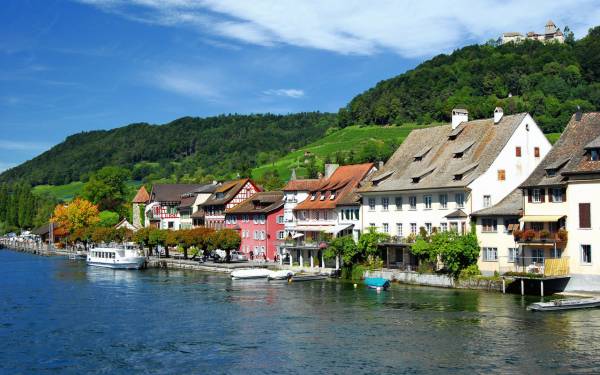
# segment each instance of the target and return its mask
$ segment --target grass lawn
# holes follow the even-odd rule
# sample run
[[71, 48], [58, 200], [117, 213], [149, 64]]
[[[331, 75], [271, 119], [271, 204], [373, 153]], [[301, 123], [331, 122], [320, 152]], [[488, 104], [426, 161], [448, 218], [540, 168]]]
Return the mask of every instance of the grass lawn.
[[80, 194], [85, 183], [77, 181], [79, 182], [73, 182], [69, 184], [63, 185], [38, 185], [33, 188], [33, 193], [40, 195], [45, 194], [49, 194], [55, 197], [60, 200], [69, 201], [73, 199], [76, 195]]
[[549, 134], [545, 134], [547, 138], [551, 144], [555, 144], [556, 142], [559, 138], [561, 134], [562, 133], [547, 133]]

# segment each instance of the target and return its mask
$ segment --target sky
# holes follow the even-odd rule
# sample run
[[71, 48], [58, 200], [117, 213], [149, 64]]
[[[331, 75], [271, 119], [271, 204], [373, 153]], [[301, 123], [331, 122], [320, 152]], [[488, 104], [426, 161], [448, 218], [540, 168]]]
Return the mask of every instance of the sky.
[[567, 24], [579, 39], [589, 28], [600, 23], [600, 0], [546, 1], [456, 1], [422, 0], [418, 2], [399, 1], [309, 0], [304, 1], [180, 0], [1, 0], [0, 7], [0, 171], [19, 164], [63, 141], [68, 135], [88, 130], [113, 128], [137, 122], [163, 124], [184, 116], [208, 116], [226, 113], [289, 113], [301, 111], [320, 111], [335, 112], [353, 97], [383, 80], [399, 74], [440, 53], [448, 53], [463, 46], [498, 38], [505, 31], [541, 31], [549, 18], [562, 28]]

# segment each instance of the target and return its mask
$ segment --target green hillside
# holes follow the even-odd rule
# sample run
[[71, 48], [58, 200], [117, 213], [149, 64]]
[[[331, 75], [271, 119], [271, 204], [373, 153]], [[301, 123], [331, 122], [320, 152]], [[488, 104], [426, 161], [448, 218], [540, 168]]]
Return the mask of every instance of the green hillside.
[[493, 45], [472, 45], [457, 50], [449, 55], [439, 55], [400, 75], [380, 82], [374, 87], [357, 96], [345, 107], [338, 112], [341, 127], [358, 124], [400, 124], [410, 122], [427, 124], [433, 121], [449, 121], [452, 108], [460, 106], [469, 109], [470, 117], [475, 119], [489, 117], [496, 106], [502, 106], [506, 115], [525, 111], [531, 113], [538, 123], [546, 133], [561, 131], [579, 105], [584, 111], [600, 110], [600, 26], [590, 30], [588, 36], [576, 41], [568, 34], [566, 44], [550, 43], [546, 45], [536, 41], [527, 41], [519, 44]]
[[389, 157], [408, 135], [410, 131], [420, 126], [412, 124], [399, 126], [350, 126], [340, 130], [334, 131], [321, 139], [290, 153], [275, 161], [266, 163], [256, 168], [252, 172], [253, 178], [260, 180], [267, 174], [275, 171], [281, 180], [285, 181], [289, 179], [292, 168], [296, 169], [298, 177], [308, 177], [307, 167], [313, 157], [319, 169], [325, 161], [329, 161], [344, 164], [371, 161], [385, 160]]
[[49, 195], [55, 198], [60, 201], [68, 201], [72, 200], [75, 196], [80, 194], [85, 183], [78, 181], [67, 184], [54, 186], [55, 185], [38, 185], [33, 188], [32, 193], [38, 196]]

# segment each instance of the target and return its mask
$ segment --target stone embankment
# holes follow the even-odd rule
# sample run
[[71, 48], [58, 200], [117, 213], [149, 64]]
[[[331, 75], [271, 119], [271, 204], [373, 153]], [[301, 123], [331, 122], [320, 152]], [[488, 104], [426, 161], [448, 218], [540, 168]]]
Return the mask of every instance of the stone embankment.
[[[457, 280], [447, 275], [421, 273], [388, 269], [381, 270], [365, 271], [364, 277], [381, 277], [393, 281], [407, 284], [427, 286], [453, 288], [474, 289], [503, 292], [503, 284], [502, 279], [489, 279], [473, 278]], [[513, 282], [507, 280], [506, 283]]]

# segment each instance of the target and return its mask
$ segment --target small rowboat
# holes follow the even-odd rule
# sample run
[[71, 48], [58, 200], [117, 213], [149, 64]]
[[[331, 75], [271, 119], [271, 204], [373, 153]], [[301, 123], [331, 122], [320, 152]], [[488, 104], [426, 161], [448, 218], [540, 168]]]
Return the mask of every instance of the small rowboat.
[[583, 299], [567, 299], [561, 300], [559, 299], [548, 302], [540, 302], [534, 303], [528, 306], [527, 309], [533, 311], [555, 311], [562, 310], [579, 309], [600, 307], [600, 298], [585, 298]]
[[236, 280], [247, 279], [266, 279], [270, 274], [272, 272], [266, 269], [258, 268], [251, 269], [244, 269], [236, 270], [231, 273], [231, 277]]
[[381, 289], [385, 290], [390, 287], [390, 283], [388, 279], [377, 277], [366, 277], [364, 281], [368, 288], [377, 289]]
[[287, 280], [290, 278], [294, 276], [294, 272], [293, 272], [289, 270], [280, 270], [278, 271], [271, 271], [269, 275], [267, 277], [268, 280]]

